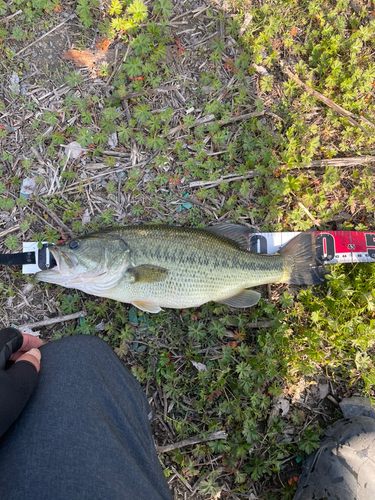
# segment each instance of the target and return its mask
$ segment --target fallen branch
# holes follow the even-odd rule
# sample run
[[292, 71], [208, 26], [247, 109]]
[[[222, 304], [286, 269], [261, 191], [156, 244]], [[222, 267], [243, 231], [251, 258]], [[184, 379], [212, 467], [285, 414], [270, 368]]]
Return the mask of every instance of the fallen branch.
[[30, 329], [31, 330], [38, 327], [47, 326], [79, 318], [85, 317], [88, 314], [84, 311], [80, 311], [69, 315], [61, 316], [56, 317], [34, 323], [31, 323], [18, 326], [17, 329], [22, 333], [26, 333], [30, 334]]
[[[210, 124], [216, 124], [222, 126], [251, 118], [257, 117], [264, 116], [265, 112], [263, 109], [263, 111], [257, 112], [248, 113], [243, 115], [236, 116], [223, 120], [215, 120], [215, 115], [211, 114], [196, 120], [194, 124], [188, 127], [188, 129], [197, 127], [201, 125]], [[166, 137], [174, 134], [183, 128], [182, 126], [177, 126], [170, 130], [169, 133], [161, 137]]]
[[270, 328], [272, 325], [272, 321], [270, 320], [259, 320], [259, 321], [247, 323], [246, 326], [247, 328], [251, 329]]
[[[359, 128], [365, 133], [372, 138], [372, 134], [358, 123], [355, 119], [361, 119], [357, 117], [357, 116], [338, 105], [328, 98], [319, 92], [315, 90], [302, 81], [294, 74], [293, 74], [289, 68], [284, 68], [283, 71], [299, 85], [305, 89], [309, 93], [335, 111], [342, 117], [348, 118], [348, 120], [351, 125]], [[370, 122], [366, 119], [366, 124], [371, 126], [375, 129], [375, 125]]]
[[318, 226], [321, 222], [321, 220], [317, 220], [311, 213], [302, 203], [303, 202], [298, 202], [298, 206], [302, 209], [311, 220], [314, 224], [314, 225]]
[[371, 163], [375, 163], [375, 156], [364, 156], [362, 157], [356, 157], [338, 158], [318, 160], [314, 160], [308, 165], [302, 167], [302, 168], [317, 167], [329, 166], [338, 167], [343, 167], [350, 166], [367, 164]]
[[208, 189], [219, 185], [223, 182], [231, 182], [239, 180], [243, 180], [245, 179], [254, 177], [260, 174], [258, 174], [252, 171], [247, 174], [248, 175], [241, 176], [237, 176], [233, 177], [229, 176], [223, 176], [219, 179], [215, 181], [195, 181], [190, 183], [189, 186], [190, 188], [195, 187], [200, 187], [204, 186]]
[[156, 453], [162, 453], [167, 452], [184, 447], [191, 445], [200, 444], [198, 443], [221, 439], [227, 440], [227, 433], [224, 431], [217, 431], [205, 438], [197, 437], [199, 436], [192, 437], [182, 441], [164, 446], [156, 446]]
[[109, 84], [115, 75], [121, 67], [126, 61], [130, 48], [130, 43], [128, 43], [127, 49], [125, 54], [120, 63], [117, 67], [114, 68], [110, 76], [104, 86], [105, 89]]
[[20, 228], [19, 224], [16, 224], [16, 225], [1, 232], [0, 234], [0, 238], [3, 237], [12, 232], [19, 230]]
[[154, 89], [147, 89], [143, 91], [138, 92], [128, 93], [122, 98], [124, 99], [129, 99], [142, 96], [145, 95], [153, 94], [162, 93], [175, 90], [178, 90], [182, 87], [178, 86], [165, 86], [167, 87], [162, 87]]
[[264, 116], [265, 112], [264, 109], [263, 111], [257, 112], [248, 113], [243, 115], [235, 116], [225, 120], [219, 120], [214, 123], [221, 125], [224, 125], [245, 120], [250, 118], [261, 117], [259, 116]]
[[64, 222], [56, 215], [50, 210], [41, 203], [35, 200], [33, 200], [33, 202], [48, 214], [64, 231], [71, 235], [73, 234], [70, 228], [64, 224]]

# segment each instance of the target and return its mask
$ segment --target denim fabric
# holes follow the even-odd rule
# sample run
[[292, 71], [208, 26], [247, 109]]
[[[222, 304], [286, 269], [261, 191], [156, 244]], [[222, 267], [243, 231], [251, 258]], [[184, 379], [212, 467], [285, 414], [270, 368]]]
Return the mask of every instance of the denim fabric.
[[42, 358], [39, 384], [20, 416], [0, 440], [0, 498], [6, 500], [168, 500], [172, 497], [155, 451], [150, 428], [149, 417], [151, 411], [146, 397], [137, 381], [105, 342], [96, 337], [78, 335], [48, 343], [41, 348]]

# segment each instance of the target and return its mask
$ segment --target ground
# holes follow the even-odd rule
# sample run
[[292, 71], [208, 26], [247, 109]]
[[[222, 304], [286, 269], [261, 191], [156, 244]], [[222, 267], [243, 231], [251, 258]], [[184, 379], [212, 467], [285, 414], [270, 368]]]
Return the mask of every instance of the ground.
[[[375, 69], [373, 60], [375, 21], [370, 2], [242, 2], [114, 1], [109, 5], [83, 0], [77, 3], [19, 0], [8, 5], [0, 1], [0, 14], [4, 16], [0, 32], [0, 237], [2, 253], [20, 251], [23, 240], [55, 243], [75, 235], [115, 225], [155, 222], [202, 227], [225, 220], [263, 231], [320, 229], [365, 231], [374, 228], [373, 150]], [[14, 266], [1, 269], [1, 324], [19, 326], [82, 311], [81, 318], [38, 328], [45, 342], [76, 333], [100, 335], [129, 366], [144, 388], [154, 411], [153, 431], [159, 457], [175, 499], [292, 499], [303, 458], [317, 447], [322, 429], [341, 416], [339, 400], [354, 394], [372, 396], [375, 380], [373, 327], [375, 274], [371, 264], [335, 266], [328, 284], [313, 288], [275, 284], [259, 288], [263, 298], [255, 308], [241, 311], [211, 303], [196, 310], [170, 311], [150, 316], [127, 305], [37, 282]], [[223, 439], [209, 440], [211, 434], [219, 432]], [[194, 443], [176, 444], [193, 437]], [[26, 179], [33, 179], [28, 192]]]

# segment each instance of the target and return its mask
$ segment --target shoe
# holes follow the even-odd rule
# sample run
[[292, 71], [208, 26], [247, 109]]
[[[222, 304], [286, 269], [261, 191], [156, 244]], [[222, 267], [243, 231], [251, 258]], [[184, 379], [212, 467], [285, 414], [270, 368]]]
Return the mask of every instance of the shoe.
[[326, 429], [319, 449], [308, 457], [304, 462], [302, 472], [299, 478], [298, 488], [293, 500], [375, 500], [375, 412], [371, 407], [370, 401], [366, 398], [353, 397], [343, 401], [340, 405], [345, 417]]

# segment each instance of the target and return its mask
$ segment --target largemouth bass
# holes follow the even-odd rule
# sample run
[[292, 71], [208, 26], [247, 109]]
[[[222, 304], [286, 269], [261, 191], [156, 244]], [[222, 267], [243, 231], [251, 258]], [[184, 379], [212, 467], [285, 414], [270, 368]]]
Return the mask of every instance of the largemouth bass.
[[247, 251], [249, 230], [242, 226], [225, 224], [202, 229], [158, 225], [126, 226], [78, 237], [49, 248], [58, 264], [54, 268], [36, 273], [38, 280], [78, 289], [90, 294], [132, 304], [143, 311], [158, 313], [162, 307], [179, 308], [197, 307], [209, 301], [214, 301], [234, 307], [243, 308], [254, 306], [261, 296], [257, 291], [246, 289], [258, 285], [277, 282], [301, 284], [321, 284], [324, 280], [324, 268], [320, 267], [315, 256], [315, 239], [312, 233], [301, 233], [273, 255], [261, 255]]

